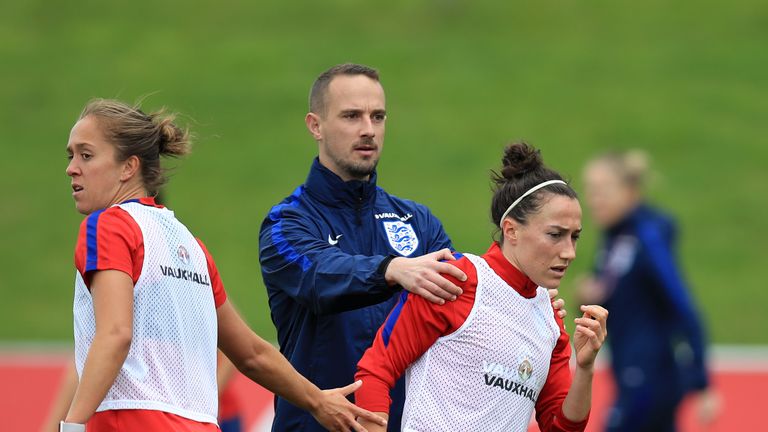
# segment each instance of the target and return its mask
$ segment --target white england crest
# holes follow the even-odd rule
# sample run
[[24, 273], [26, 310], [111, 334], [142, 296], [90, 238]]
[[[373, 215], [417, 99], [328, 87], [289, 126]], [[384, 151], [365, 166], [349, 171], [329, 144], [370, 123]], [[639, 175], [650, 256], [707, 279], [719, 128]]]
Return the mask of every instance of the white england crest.
[[391, 247], [402, 256], [409, 256], [415, 251], [419, 244], [419, 240], [411, 224], [405, 223], [401, 221], [382, 221], [383, 225]]

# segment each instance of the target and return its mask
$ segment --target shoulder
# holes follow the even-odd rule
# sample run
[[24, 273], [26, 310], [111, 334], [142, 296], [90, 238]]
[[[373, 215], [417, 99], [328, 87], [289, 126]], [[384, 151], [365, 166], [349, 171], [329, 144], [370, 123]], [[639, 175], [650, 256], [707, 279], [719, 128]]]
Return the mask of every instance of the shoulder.
[[470, 259], [462, 253], [455, 252], [454, 254], [455, 260], [445, 262], [458, 268], [464, 272], [467, 277], [466, 281], [460, 281], [452, 276], [444, 274], [445, 278], [466, 291], [468, 289], [475, 290], [477, 283], [477, 269]]
[[134, 281], [139, 277], [135, 274], [133, 264], [143, 259], [143, 236], [140, 227], [130, 214], [119, 207], [112, 207], [89, 214], [82, 222], [79, 231], [75, 253], [75, 266], [83, 275], [92, 270], [118, 269], [134, 277]]
[[100, 231], [106, 229], [110, 231], [127, 231], [132, 232], [139, 229], [138, 225], [131, 215], [127, 211], [117, 206], [105, 209], [96, 211], [84, 218], [80, 225], [80, 230], [81, 234], [91, 231], [95, 233], [97, 229]]
[[265, 222], [276, 222], [283, 218], [287, 214], [300, 214], [306, 197], [305, 189], [303, 185], [296, 188], [292, 193], [277, 204], [271, 207], [267, 215]]
[[649, 207], [643, 207], [636, 218], [635, 228], [640, 241], [644, 244], [649, 245], [667, 244], [673, 241], [676, 235], [676, 225], [674, 220], [671, 216], [660, 211]]
[[645, 205], [643, 205], [636, 211], [635, 218], [635, 225], [640, 229], [652, 229], [662, 233], [670, 233], [674, 231], [676, 225], [675, 218], [670, 214], [656, 208]]

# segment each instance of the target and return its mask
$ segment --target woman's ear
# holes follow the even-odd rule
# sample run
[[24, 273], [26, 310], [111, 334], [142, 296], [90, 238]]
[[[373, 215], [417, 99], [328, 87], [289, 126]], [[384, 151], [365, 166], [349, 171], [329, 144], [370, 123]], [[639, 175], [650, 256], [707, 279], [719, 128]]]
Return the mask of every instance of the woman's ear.
[[141, 164], [139, 159], [137, 155], [132, 155], [125, 160], [123, 164], [123, 169], [120, 178], [121, 181], [126, 182], [130, 180], [138, 174]]
[[502, 235], [504, 242], [512, 245], [516, 245], [518, 239], [520, 224], [516, 220], [509, 218], [505, 218], [502, 224]]

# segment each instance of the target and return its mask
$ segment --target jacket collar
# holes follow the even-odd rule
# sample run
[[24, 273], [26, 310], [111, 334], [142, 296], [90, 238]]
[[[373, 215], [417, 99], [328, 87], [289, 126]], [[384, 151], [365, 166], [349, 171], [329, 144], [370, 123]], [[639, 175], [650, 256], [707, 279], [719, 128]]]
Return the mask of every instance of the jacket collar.
[[377, 176], [375, 171], [370, 177], [368, 181], [363, 181], [353, 180], [345, 182], [337, 175], [327, 168], [320, 164], [319, 159], [315, 157], [305, 184], [305, 190], [315, 199], [322, 202], [327, 205], [335, 207], [358, 207], [368, 202], [375, 196]]
[[486, 261], [496, 274], [504, 280], [509, 285], [513, 288], [522, 296], [526, 298], [532, 298], [536, 296], [536, 291], [539, 286], [518, 269], [504, 256], [498, 243], [494, 242], [483, 256]]

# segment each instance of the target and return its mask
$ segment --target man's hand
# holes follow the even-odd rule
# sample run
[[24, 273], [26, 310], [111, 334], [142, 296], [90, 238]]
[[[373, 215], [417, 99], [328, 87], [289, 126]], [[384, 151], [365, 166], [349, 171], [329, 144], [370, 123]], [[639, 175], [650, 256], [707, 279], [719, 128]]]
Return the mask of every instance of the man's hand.
[[454, 300], [463, 292], [460, 288], [441, 275], [444, 274], [449, 275], [461, 281], [466, 281], [466, 275], [458, 268], [441, 260], [456, 260], [448, 248], [442, 250], [414, 258], [397, 257], [392, 260], [386, 270], [385, 277], [388, 284], [393, 285], [398, 284], [408, 291], [423, 297], [432, 303], [444, 304], [446, 300]]
[[[357, 420], [370, 432], [386, 432], [386, 426], [383, 426], [376, 423], [371, 422], [367, 420], [361, 418]], [[388, 420], [388, 414], [383, 412], [376, 412], [375, 414], [380, 417]]]
[[367, 432], [367, 429], [360, 424], [355, 418], [363, 419], [377, 425], [386, 426], [386, 420], [368, 411], [358, 407], [349, 401], [346, 396], [354, 392], [362, 385], [362, 381], [358, 381], [342, 388], [323, 390], [321, 398], [311, 411], [312, 414], [315, 418], [322, 426], [331, 431], [339, 431], [346, 432], [350, 431], [363, 432]]
[[559, 293], [558, 289], [548, 289], [548, 293], [552, 302], [553, 307], [556, 312], [561, 319], [567, 317], [567, 312], [565, 308], [565, 304], [563, 298], [556, 298]]

